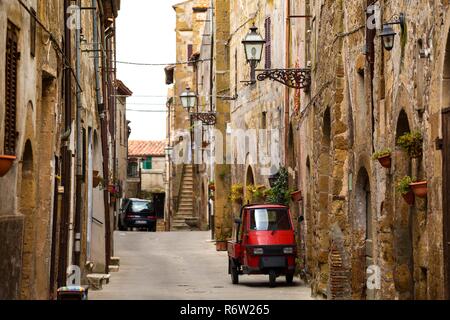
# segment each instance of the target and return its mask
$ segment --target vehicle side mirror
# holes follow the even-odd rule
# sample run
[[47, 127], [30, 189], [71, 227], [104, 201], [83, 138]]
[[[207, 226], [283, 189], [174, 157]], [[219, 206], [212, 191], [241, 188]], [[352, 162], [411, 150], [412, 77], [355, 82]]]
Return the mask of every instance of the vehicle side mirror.
[[303, 215], [298, 217], [298, 222], [300, 223], [304, 222], [305, 219]]
[[242, 224], [242, 220], [239, 218], [237, 218], [234, 220], [235, 224], [240, 225]]

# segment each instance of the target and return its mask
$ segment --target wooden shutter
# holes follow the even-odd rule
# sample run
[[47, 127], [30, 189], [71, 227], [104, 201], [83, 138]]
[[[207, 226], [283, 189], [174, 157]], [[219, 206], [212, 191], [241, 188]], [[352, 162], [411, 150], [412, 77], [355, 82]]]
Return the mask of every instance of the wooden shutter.
[[31, 15], [30, 16], [30, 55], [33, 57], [35, 57], [36, 47], [36, 18], [37, 14], [35, 10], [36, 9], [30, 8]]
[[266, 42], [265, 47], [265, 67], [266, 69], [270, 69], [272, 67], [271, 60], [271, 18], [269, 17], [268, 16], [265, 20], [265, 38]]
[[188, 44], [187, 47], [187, 60], [188, 62], [193, 54], [193, 46], [192, 44]]
[[16, 107], [17, 101], [17, 67], [19, 58], [18, 45], [18, 28], [8, 21], [6, 42], [5, 81], [5, 117], [4, 150], [5, 155], [15, 155], [16, 149], [16, 118], [17, 112]]

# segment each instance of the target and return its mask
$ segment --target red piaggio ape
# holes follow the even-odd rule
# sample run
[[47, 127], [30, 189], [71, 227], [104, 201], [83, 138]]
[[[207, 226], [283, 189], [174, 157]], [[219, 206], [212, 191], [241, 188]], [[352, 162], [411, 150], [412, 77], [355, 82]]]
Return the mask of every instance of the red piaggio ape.
[[261, 204], [263, 205], [250, 205], [244, 206], [241, 210], [240, 218], [236, 219], [233, 231], [233, 240], [228, 242], [229, 270], [233, 284], [239, 284], [239, 275], [245, 274], [247, 275], [260, 274], [269, 275], [270, 287], [276, 286], [276, 278], [280, 276], [285, 276], [287, 283], [292, 283], [294, 278], [297, 250], [293, 220], [289, 208], [282, 205]]

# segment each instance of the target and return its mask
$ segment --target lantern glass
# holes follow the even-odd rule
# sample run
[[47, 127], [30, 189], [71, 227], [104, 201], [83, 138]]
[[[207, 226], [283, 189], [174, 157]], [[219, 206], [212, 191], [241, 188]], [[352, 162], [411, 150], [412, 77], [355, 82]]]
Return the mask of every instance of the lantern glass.
[[196, 96], [194, 92], [190, 91], [190, 88], [187, 88], [185, 92], [182, 93], [180, 97], [183, 108], [187, 109], [188, 111], [193, 108], [195, 107], [196, 100]]
[[262, 54], [265, 42], [266, 42], [262, 37], [257, 31], [257, 27], [253, 26], [250, 32], [242, 42], [244, 46], [246, 57], [247, 62], [254, 62], [259, 63], [262, 58]]
[[380, 35], [382, 38], [384, 48], [388, 51], [390, 51], [392, 50], [394, 46], [395, 38], [396, 34], [390, 25], [385, 25]]

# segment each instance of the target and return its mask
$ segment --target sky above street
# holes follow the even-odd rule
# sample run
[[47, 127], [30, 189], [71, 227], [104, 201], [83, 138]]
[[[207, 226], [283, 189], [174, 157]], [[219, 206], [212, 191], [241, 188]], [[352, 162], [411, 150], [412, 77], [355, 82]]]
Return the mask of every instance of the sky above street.
[[[160, 63], [167, 64], [175, 62], [176, 51], [175, 34], [175, 12], [171, 6], [182, 1], [180, 0], [160, 0], [156, 1], [128, 0], [122, 2], [121, 8], [117, 22], [117, 61], [156, 64]], [[164, 66], [137, 66], [118, 63], [117, 77], [126, 84], [134, 94], [128, 101], [127, 109], [155, 111], [166, 110], [167, 92], [168, 87], [165, 82]], [[131, 122], [132, 133], [130, 140], [164, 140], [166, 135], [166, 114], [159, 112], [139, 112], [127, 110], [127, 117]]]

